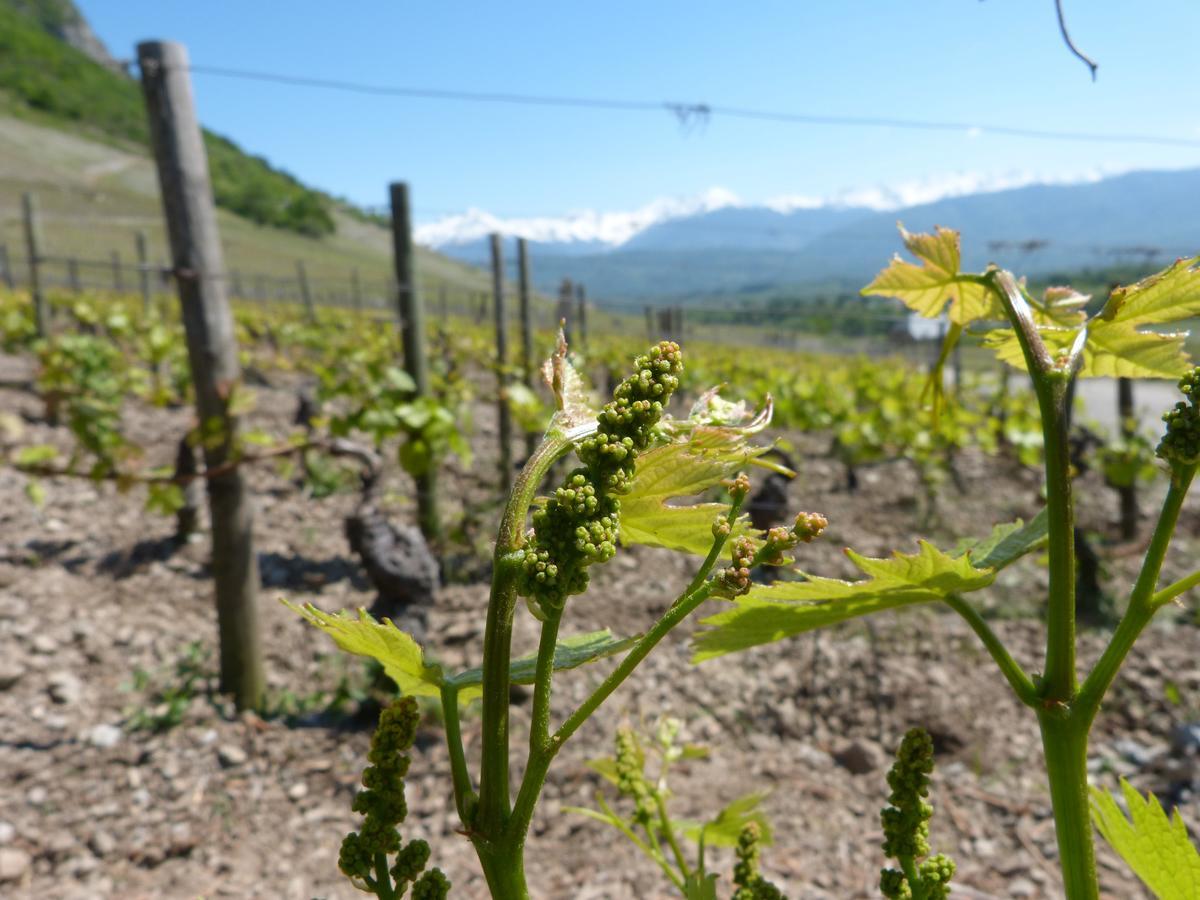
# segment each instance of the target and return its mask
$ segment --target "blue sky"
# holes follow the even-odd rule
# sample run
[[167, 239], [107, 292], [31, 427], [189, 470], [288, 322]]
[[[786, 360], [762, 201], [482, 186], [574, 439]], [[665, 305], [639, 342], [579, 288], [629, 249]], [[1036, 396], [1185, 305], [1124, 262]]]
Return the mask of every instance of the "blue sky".
[[843, 0], [741, 4], [725, 2], [348, 3], [149, 0], [81, 0], [81, 10], [116, 57], [131, 57], [136, 40], [161, 37], [186, 43], [194, 63], [368, 83], [468, 90], [694, 102], [826, 114], [948, 120], [978, 123], [983, 132], [921, 132], [889, 128], [823, 127], [713, 118], [704, 125], [684, 129], [666, 112], [613, 112], [370, 96], [195, 75], [197, 102], [205, 124], [318, 186], [370, 205], [384, 202], [389, 179], [410, 181], [419, 222], [476, 207], [501, 216], [556, 216], [578, 210], [634, 210], [657, 198], [692, 198], [719, 187], [750, 203], [788, 194], [821, 197], [854, 188], [936, 181], [951, 173], [994, 176], [1018, 172], [1054, 177], [1133, 168], [1179, 168], [1200, 164], [1200, 148], [1036, 141], [987, 133], [987, 123], [1062, 130], [1148, 133], [1200, 140], [1200, 58], [1193, 46], [1200, 29], [1200, 4], [1192, 0], [1065, 0], [1072, 36], [1101, 65], [1097, 82], [1061, 43], [1051, 0], [928, 0], [914, 4]]

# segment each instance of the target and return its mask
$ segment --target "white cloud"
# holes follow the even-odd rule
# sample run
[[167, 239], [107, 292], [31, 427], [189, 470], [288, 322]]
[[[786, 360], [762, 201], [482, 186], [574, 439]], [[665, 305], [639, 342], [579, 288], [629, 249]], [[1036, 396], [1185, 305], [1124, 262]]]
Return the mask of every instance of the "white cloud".
[[633, 211], [602, 212], [588, 209], [557, 216], [502, 218], [475, 208], [416, 227], [416, 241], [435, 247], [471, 242], [494, 232], [544, 242], [567, 243], [596, 243], [616, 248], [653, 224], [728, 207], [762, 206], [781, 213], [820, 208], [863, 208], [880, 211], [889, 211], [955, 197], [1006, 190], [1036, 184], [1089, 184], [1125, 171], [1110, 165], [1072, 173], [1045, 175], [1021, 169], [1003, 173], [953, 172], [893, 184], [850, 188], [822, 196], [807, 194], [782, 194], [752, 205], [728, 190], [717, 186], [697, 196], [659, 198]]

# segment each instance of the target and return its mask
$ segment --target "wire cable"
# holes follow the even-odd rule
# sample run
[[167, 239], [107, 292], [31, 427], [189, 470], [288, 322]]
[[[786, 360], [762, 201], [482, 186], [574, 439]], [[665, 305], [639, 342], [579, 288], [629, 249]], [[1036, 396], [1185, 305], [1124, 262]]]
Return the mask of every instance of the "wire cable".
[[466, 90], [374, 84], [205, 65], [193, 63], [188, 68], [192, 73], [213, 76], [370, 95], [531, 106], [646, 112], [669, 112], [685, 125], [716, 116], [735, 119], [819, 126], [887, 128], [930, 131], [976, 132], [1028, 139], [1117, 144], [1132, 144], [1200, 148], [1200, 139], [1139, 133], [1056, 130], [997, 124], [868, 116], [852, 116], [772, 110], [694, 102], [658, 101]]

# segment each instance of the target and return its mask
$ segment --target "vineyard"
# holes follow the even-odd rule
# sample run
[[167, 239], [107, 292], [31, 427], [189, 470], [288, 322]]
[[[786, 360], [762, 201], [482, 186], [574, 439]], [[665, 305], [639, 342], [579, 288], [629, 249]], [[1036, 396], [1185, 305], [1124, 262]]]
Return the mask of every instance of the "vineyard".
[[[25, 201], [26, 256], [0, 259], [0, 885], [3, 897], [566, 897], [803, 898], [1200, 897], [1200, 668], [1197, 663], [1200, 508], [1187, 493], [1200, 461], [1200, 375], [1182, 330], [1200, 316], [1200, 256], [1091, 297], [1059, 285], [1040, 289], [996, 266], [968, 272], [961, 263], [970, 234], [901, 231], [873, 281], [805, 333], [796, 310], [614, 311], [567, 282], [555, 301], [532, 290], [529, 245], [490, 238], [491, 282], [424, 273], [414, 247], [407, 184], [391, 184], [392, 277], [321, 287], [300, 262], [286, 290], [255, 290], [226, 268], [181, 46], [149, 42], [138, 47], [171, 261], [113, 267], [92, 286], [38, 245], [34, 201]], [[920, 317], [939, 323], [930, 341], [913, 340], [906, 323]], [[1146, 418], [1134, 396], [1166, 399]]]
[[[218, 689], [197, 425], [183, 327], [172, 304], [111, 293], [49, 295], [50, 334], [38, 337], [28, 292], [3, 294], [5, 518], [6, 715], [24, 723], [5, 743], [5, 807], [22, 845], [36, 848], [32, 890], [158, 894], [275, 885], [272, 895], [354, 896], [336, 871], [337, 841], [355, 822], [349, 805], [370, 733], [369, 716], [389, 691], [377, 672], [333, 651], [274, 599], [332, 610], [371, 607], [417, 635], [442, 666], [477, 665], [502, 490], [555, 406], [548, 386], [525, 387], [523, 361], [496, 364], [494, 327], [455, 315], [429, 329], [429, 397], [416, 399], [394, 328], [375, 314], [244, 303], [233, 310], [244, 382], [230, 401], [242, 421], [236, 453], [255, 500], [267, 686], [261, 706], [239, 716]], [[622, 847], [620, 835], [565, 808], [592, 805], [603, 781], [586, 763], [605, 754], [620, 722], [653, 732], [665, 715], [676, 719], [681, 741], [709, 746], [708, 756], [677, 764], [670, 780], [674, 807], [694, 820], [745, 794], [758, 794], [774, 835], [764, 869], [797, 896], [871, 896], [880, 838], [872, 809], [882, 804], [887, 754], [910, 724], [928, 728], [939, 751], [934, 845], [958, 851], [958, 894], [1001, 897], [1015, 883], [1034, 896], [1058, 893], [1053, 822], [1041, 775], [1027, 765], [1038, 738], [994, 677], [978, 677], [984, 661], [965, 622], [923, 607], [905, 614], [864, 620], [689, 669], [687, 643], [667, 644], [564, 753], [530, 838], [531, 876], [551, 895], [670, 896], [670, 884]], [[993, 370], [966, 374], [931, 423], [925, 371], [900, 358], [834, 357], [691, 341], [675, 405], [686, 411], [719, 383], [730, 401], [754, 409], [770, 398], [772, 421], [758, 436], [772, 468], [754, 467], [749, 515], [759, 529], [785, 523], [801, 509], [821, 510], [831, 521], [822, 538], [803, 548], [803, 569], [851, 579], [856, 571], [841, 546], [872, 556], [916, 550], [915, 535], [949, 549], [985, 521], [1032, 520], [1042, 503], [1036, 400], [1013, 377], [1004, 391]], [[1194, 613], [1166, 610], [1101, 714], [1091, 752], [1101, 784], [1129, 774], [1140, 787], [1186, 798], [1195, 775], [1177, 734], [1195, 708]], [[1157, 504], [1167, 482], [1135, 448], [1113, 441], [1078, 451], [1079, 527], [1101, 562], [1080, 656], [1098, 653], [1117, 587], [1134, 579], [1147, 539], [1145, 514], [1122, 536], [1119, 469], [1138, 474], [1144, 510]], [[690, 575], [687, 557], [660, 546], [630, 546], [600, 572], [572, 630], [635, 633], [651, 625]], [[445, 754], [432, 723], [420, 730], [409, 780], [409, 829], [435, 846], [435, 861], [468, 897], [483, 890], [468, 844], [456, 835]], [[429, 547], [440, 563], [417, 597], [418, 570], [398, 589], [347, 528], [407, 527], [419, 520], [413, 479], [436, 467], [441, 524]], [[1043, 565], [1034, 554], [999, 578], [981, 612], [1020, 658], [1034, 662]], [[574, 362], [588, 394], [609, 392], [643, 338], [593, 331]], [[1197, 539], [1196, 515], [1185, 508], [1164, 583], [1187, 575]], [[601, 678], [602, 663], [581, 670], [554, 695], [551, 711], [561, 717]], [[1100, 857], [1111, 896], [1136, 896], [1139, 888], [1113, 856]], [[508, 472], [500, 469], [498, 384], [515, 427]], [[530, 335], [534, 360], [551, 356], [556, 338], [548, 326]], [[514, 729], [529, 721], [528, 689], [514, 687]], [[466, 747], [478, 747], [482, 721], [467, 707], [463, 727]], [[515, 642], [531, 649], [536, 619], [518, 613]], [[704, 553], [680, 528], [666, 546]]]

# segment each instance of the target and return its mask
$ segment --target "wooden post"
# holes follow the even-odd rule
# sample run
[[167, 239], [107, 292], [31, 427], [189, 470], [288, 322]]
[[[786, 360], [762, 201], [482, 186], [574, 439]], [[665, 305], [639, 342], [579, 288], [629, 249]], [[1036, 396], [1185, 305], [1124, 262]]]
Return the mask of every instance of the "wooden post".
[[359, 268], [353, 267], [351, 274], [351, 293], [353, 306], [356, 312], [362, 313], [362, 295]]
[[232, 269], [230, 276], [230, 300], [240, 299], [244, 299], [244, 292], [241, 272], [237, 269]]
[[[1127, 443], [1134, 438], [1137, 427], [1132, 379], [1122, 377], [1117, 380], [1118, 414], [1120, 431]], [[1120, 504], [1120, 525], [1122, 537], [1126, 540], [1131, 540], [1137, 535], [1138, 527], [1139, 509], [1136, 479], [1129, 484], [1118, 489]]]
[[78, 294], [82, 292], [82, 285], [80, 276], [78, 260], [72, 257], [67, 260], [68, 268], [68, 279], [70, 287], [74, 294]]
[[300, 297], [304, 305], [307, 318], [311, 322], [315, 321], [316, 317], [316, 313], [305, 264], [303, 260], [296, 260], [296, 272]]
[[15, 285], [15, 281], [11, 266], [11, 261], [7, 244], [0, 243], [0, 278], [7, 289], [12, 290]]
[[496, 372], [498, 391], [498, 428], [500, 483], [501, 493], [506, 495], [511, 488], [512, 476], [512, 430], [507, 388], [507, 326], [506, 303], [504, 288], [504, 269], [501, 236], [494, 232], [490, 237], [496, 353]]
[[115, 293], [124, 293], [124, 287], [121, 256], [119, 251], [112, 251], [110, 255], [111, 268], [112, 272], [113, 289]]
[[[155, 41], [138, 44], [137, 52], [178, 292], [180, 298], [199, 419], [217, 438], [203, 441], [206, 471], [212, 472], [230, 463], [235, 446], [236, 419], [228, 405], [241, 382], [234, 327], [226, 290], [225, 272], [206, 155], [192, 99], [186, 50], [181, 44]], [[232, 693], [239, 708], [255, 708], [263, 702], [265, 685], [257, 611], [258, 570], [253, 547], [253, 510], [241, 469], [236, 465], [206, 479], [212, 527], [212, 561], [220, 639], [220, 683], [223, 691]]]
[[22, 195], [22, 210], [31, 295], [33, 304], [36, 329], [39, 337], [46, 337], [49, 332], [49, 311], [42, 291], [40, 275], [41, 254], [40, 247], [40, 230], [38, 222], [36, 201], [33, 195], [27, 192]]
[[143, 315], [147, 315], [151, 308], [150, 274], [148, 266], [147, 238], [143, 231], [138, 231], [135, 235], [135, 248], [138, 266], [139, 286], [142, 302], [142, 309]]
[[578, 284], [575, 288], [577, 307], [578, 340], [579, 348], [586, 355], [587, 343], [586, 295], [584, 285]]
[[573, 320], [571, 309], [574, 294], [572, 283], [569, 279], [564, 278], [561, 283], [556, 311], [556, 325], [561, 325], [568, 347], [573, 347], [573, 336], [572, 332]]
[[[397, 306], [396, 311], [401, 331], [405, 368], [415, 383], [417, 397], [430, 396], [426, 349], [424, 315], [415, 265], [408, 184], [394, 181], [390, 186], [390, 195]], [[426, 539], [432, 543], [440, 543], [441, 526], [437, 490], [437, 465], [435, 460], [426, 471], [413, 476], [416, 483], [419, 525]]]
[[[517, 238], [519, 279], [519, 308], [521, 327], [522, 349], [522, 371], [524, 384], [531, 390], [536, 390], [535, 377], [536, 365], [534, 355], [532, 316], [531, 307], [531, 276], [526, 238]], [[527, 432], [525, 436], [527, 454], [532, 454], [537, 445], [538, 437], [535, 432]]]

